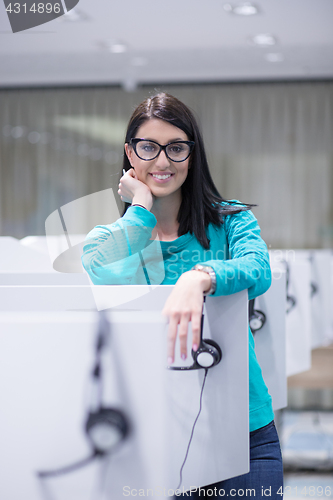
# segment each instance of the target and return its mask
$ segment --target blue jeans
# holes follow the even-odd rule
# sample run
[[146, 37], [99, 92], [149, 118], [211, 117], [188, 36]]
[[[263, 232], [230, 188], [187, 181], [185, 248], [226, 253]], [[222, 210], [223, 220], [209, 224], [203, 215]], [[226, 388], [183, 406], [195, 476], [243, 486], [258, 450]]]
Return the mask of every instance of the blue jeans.
[[253, 497], [262, 499], [266, 498], [270, 500], [281, 500], [283, 497], [283, 472], [282, 459], [279, 441], [274, 421], [267, 425], [250, 433], [250, 472], [246, 474], [229, 479], [207, 486], [198, 489], [196, 492], [186, 495], [186, 493], [175, 498], [205, 499], [231, 497], [231, 499], [243, 499]]

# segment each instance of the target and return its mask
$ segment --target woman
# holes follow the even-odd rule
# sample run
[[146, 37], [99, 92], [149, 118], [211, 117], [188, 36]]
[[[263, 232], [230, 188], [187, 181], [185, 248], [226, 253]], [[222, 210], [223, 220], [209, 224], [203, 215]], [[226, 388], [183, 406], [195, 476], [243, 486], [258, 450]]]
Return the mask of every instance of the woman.
[[[95, 284], [124, 284], [150, 282], [175, 285], [162, 311], [168, 318], [168, 364], [173, 364], [176, 337], [178, 333], [181, 358], [187, 358], [187, 332], [190, 321], [193, 333], [192, 346], [196, 352], [200, 341], [200, 325], [204, 295], [225, 295], [248, 289], [249, 300], [263, 293], [270, 287], [271, 277], [267, 248], [260, 236], [260, 230], [255, 218], [249, 210], [250, 206], [224, 200], [217, 191], [209, 172], [203, 141], [194, 116], [184, 104], [171, 95], [160, 93], [140, 104], [131, 117], [125, 139], [124, 174], [120, 180], [118, 193], [127, 208], [122, 218], [110, 226], [97, 226], [89, 235], [84, 249], [83, 264]], [[261, 497], [269, 489], [273, 498], [282, 498], [282, 464], [279, 443], [273, 420], [272, 404], [255, 355], [253, 337], [249, 330], [249, 365], [251, 466], [249, 473], [208, 487], [215, 488], [216, 496], [236, 496], [232, 490], [256, 488], [256, 496]], [[141, 255], [151, 247], [151, 241], [157, 234], [163, 255], [162, 269], [151, 259], [143, 259]]]

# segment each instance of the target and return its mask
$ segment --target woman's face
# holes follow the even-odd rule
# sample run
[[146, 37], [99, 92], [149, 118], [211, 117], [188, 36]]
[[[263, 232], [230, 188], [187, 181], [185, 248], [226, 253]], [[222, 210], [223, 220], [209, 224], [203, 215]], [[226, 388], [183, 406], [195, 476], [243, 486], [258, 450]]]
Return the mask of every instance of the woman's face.
[[[181, 162], [175, 162], [171, 160], [166, 156], [165, 151], [161, 151], [157, 158], [146, 161], [139, 158], [136, 154], [132, 146], [126, 144], [125, 148], [130, 164], [134, 169], [138, 179], [147, 185], [155, 197], [165, 197], [174, 193], [181, 194], [180, 189], [188, 174], [189, 164], [189, 158]], [[184, 131], [169, 123], [156, 118], [145, 121], [139, 128], [136, 134], [136, 138], [151, 140], [156, 142], [161, 145], [165, 145], [172, 142], [179, 141], [188, 141], [189, 139]]]

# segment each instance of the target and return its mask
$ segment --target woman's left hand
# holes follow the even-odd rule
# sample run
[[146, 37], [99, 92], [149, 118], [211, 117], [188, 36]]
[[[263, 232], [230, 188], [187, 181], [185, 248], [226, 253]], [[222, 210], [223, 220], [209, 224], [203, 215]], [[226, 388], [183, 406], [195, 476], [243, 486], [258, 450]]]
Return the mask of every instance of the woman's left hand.
[[200, 343], [200, 336], [201, 320], [203, 304], [203, 293], [211, 288], [211, 279], [208, 273], [192, 270], [181, 275], [166, 302], [162, 314], [168, 317], [169, 322], [168, 331], [168, 364], [172, 364], [174, 360], [175, 344], [178, 330], [181, 358], [186, 360], [187, 354], [187, 335], [190, 321], [192, 325], [192, 349], [196, 352]]

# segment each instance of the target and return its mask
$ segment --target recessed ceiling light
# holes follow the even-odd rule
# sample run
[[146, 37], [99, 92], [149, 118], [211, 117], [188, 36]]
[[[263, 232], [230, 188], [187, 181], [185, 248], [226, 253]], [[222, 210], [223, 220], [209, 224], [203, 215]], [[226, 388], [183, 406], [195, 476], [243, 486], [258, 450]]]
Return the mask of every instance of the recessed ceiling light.
[[127, 51], [127, 47], [124, 43], [118, 42], [117, 42], [109, 45], [109, 51], [113, 53], [123, 53]]
[[79, 22], [86, 21], [90, 20], [90, 17], [81, 10], [77, 9], [71, 9], [63, 14], [63, 15], [57, 18], [58, 23], [59, 22]]
[[250, 38], [250, 42], [261, 46], [271, 46], [276, 44], [277, 42], [276, 38], [272, 35], [267, 33], [262, 33], [264, 34], [258, 34]]
[[245, 16], [249, 16], [254, 15], [259, 13], [259, 9], [256, 5], [249, 2], [244, 2], [237, 5], [225, 4], [223, 6], [224, 10], [227, 12], [237, 15]]
[[280, 62], [284, 60], [284, 58], [283, 54], [279, 53], [268, 53], [263, 57], [269, 62]]
[[109, 39], [111, 40], [105, 40], [97, 42], [96, 44], [100, 49], [105, 50], [106, 50], [112, 53], [117, 54], [123, 53], [128, 51], [128, 46], [123, 42], [119, 40], [113, 39]]
[[131, 65], [138, 67], [140, 67], [144, 66], [148, 64], [148, 60], [146, 58], [137, 56], [139, 57], [136, 57], [131, 60]]

